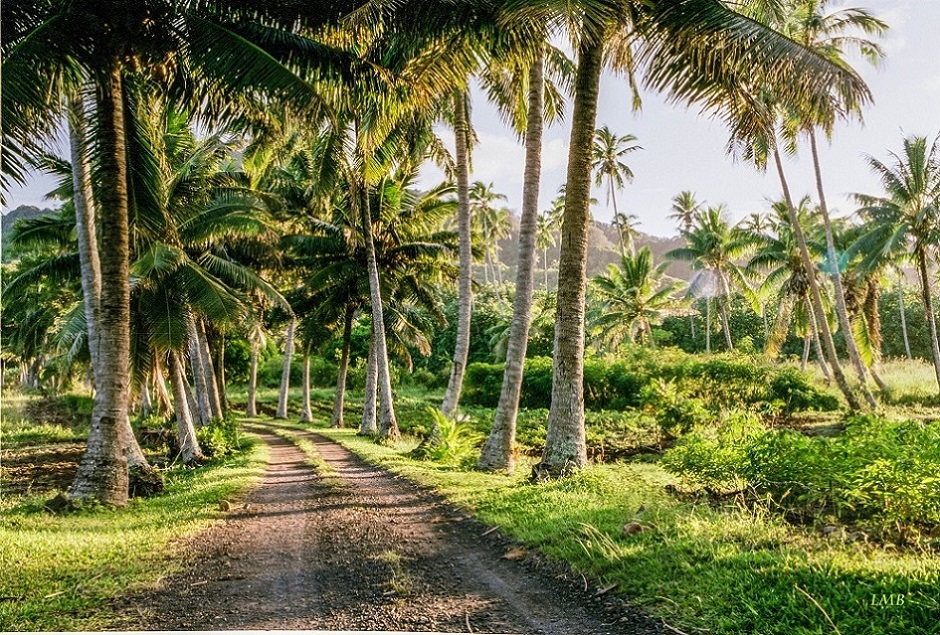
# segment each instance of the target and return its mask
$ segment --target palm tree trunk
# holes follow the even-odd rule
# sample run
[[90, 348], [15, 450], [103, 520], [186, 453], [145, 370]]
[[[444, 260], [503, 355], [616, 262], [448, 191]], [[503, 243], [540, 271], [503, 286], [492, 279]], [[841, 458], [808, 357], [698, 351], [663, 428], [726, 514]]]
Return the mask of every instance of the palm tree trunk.
[[805, 299], [806, 305], [813, 340], [815, 348], [815, 352], [819, 366], [826, 380], [827, 384], [831, 384], [833, 377], [828, 365], [827, 365], [825, 356], [823, 352], [817, 321], [816, 314], [813, 308], [812, 304], [808, 298]]
[[286, 419], [288, 415], [288, 404], [290, 381], [290, 374], [294, 343], [296, 319], [292, 316], [287, 329], [283, 368], [278, 404], [275, 417], [277, 419]]
[[300, 422], [304, 423], [308, 423], [312, 422], [311, 398], [310, 391], [310, 356], [308, 351], [305, 347], [303, 358], [302, 402], [302, 408], [300, 418]]
[[115, 59], [107, 73], [100, 78], [98, 90], [98, 115], [101, 127], [99, 146], [101, 157], [101, 207], [103, 211], [100, 226], [102, 243], [109, 247], [100, 254], [101, 288], [98, 328], [98, 373], [95, 378], [97, 391], [92, 415], [87, 448], [69, 492], [71, 498], [96, 500], [107, 505], [123, 506], [127, 504], [129, 487], [128, 463], [122, 449], [122, 433], [128, 413], [130, 355], [129, 218], [123, 88], [120, 63]]
[[451, 373], [441, 410], [447, 416], [452, 415], [458, 406], [469, 351], [471, 318], [473, 301], [472, 292], [472, 238], [469, 193], [469, 141], [470, 126], [467, 105], [468, 95], [467, 91], [458, 91], [455, 96], [454, 110], [455, 118], [456, 172], [458, 211], [459, 255], [458, 292], [458, 315], [455, 352], [451, 367]]
[[712, 330], [711, 309], [711, 297], [706, 296], [705, 301], [706, 299], [706, 354], [711, 354], [711, 334]]
[[544, 63], [541, 54], [529, 69], [529, 85], [523, 196], [520, 224], [518, 260], [513, 308], [502, 388], [492, 429], [478, 463], [480, 469], [511, 471], [515, 468], [512, 454], [532, 310], [536, 253], [536, 235], [538, 227], [538, 198], [541, 170], [543, 115]]
[[153, 413], [153, 404], [149, 385], [150, 381], [150, 377], [145, 377], [141, 383], [140, 389], [141, 395], [141, 414], [146, 417]]
[[183, 373], [183, 365], [180, 360], [177, 352], [171, 352], [169, 360], [171, 383], [175, 405], [179, 445], [183, 462], [188, 464], [203, 459], [201, 450], [196, 435], [192, 414], [188, 406], [188, 401], [186, 397], [186, 389], [187, 385]]
[[880, 287], [877, 276], [870, 276], [866, 282], [866, 289], [863, 308], [868, 337], [872, 350], [871, 364], [867, 367], [882, 394], [886, 395], [890, 390], [881, 377], [878, 368], [882, 355], [882, 345], [881, 322], [879, 309], [880, 299]]
[[827, 256], [830, 266], [836, 304], [836, 311], [840, 328], [843, 332], [847, 353], [859, 379], [864, 396], [870, 407], [875, 408], [877, 404], [867, 385], [868, 377], [866, 368], [861, 358], [848, 315], [838, 259], [836, 253], [832, 228], [823, 185], [815, 131], [810, 128], [809, 136], [814, 167], [815, 177], [820, 204], [820, 211], [823, 218], [827, 247]]
[[547, 261], [548, 255], [548, 249], [547, 247], [543, 249], [543, 264], [544, 284], [544, 288], [546, 292], [548, 292], [549, 286]]
[[215, 358], [213, 362], [215, 373], [214, 372], [217, 387], [222, 417], [228, 412], [229, 407], [227, 397], [225, 366], [225, 339], [223, 334], [218, 333], [217, 342], [215, 349]]
[[541, 461], [533, 470], [537, 478], [559, 476], [573, 469], [580, 469], [587, 464], [584, 412], [583, 375], [585, 296], [586, 290], [587, 240], [589, 220], [591, 161], [601, 71], [603, 64], [603, 43], [592, 38], [585, 38], [579, 47], [568, 164], [565, 206], [560, 255], [553, 366], [552, 400], [548, 420], [545, 446]]
[[917, 248], [916, 253], [922, 288], [922, 298], [923, 300], [930, 333], [934, 367], [939, 388], [940, 386], [940, 344], [938, 344], [938, 336], [936, 320], [936, 315], [932, 295], [930, 288], [930, 280], [927, 261], [927, 256], [923, 248]]
[[901, 325], [902, 329], [902, 333], [905, 350], [908, 360], [913, 360], [910, 344], [906, 316], [904, 297], [903, 273], [899, 268], [898, 273], [898, 291], [897, 291]]
[[363, 233], [365, 241], [368, 272], [378, 374], [379, 417], [379, 431], [378, 436], [380, 440], [399, 440], [400, 433], [395, 415], [390, 377], [389, 361], [379, 274], [372, 231], [372, 220], [367, 190], [358, 181], [356, 177], [351, 182], [351, 198], [359, 203]]
[[251, 343], [250, 367], [248, 393], [246, 411], [246, 416], [251, 417], [257, 417], [257, 374], [260, 343], [254, 338]]
[[200, 319], [195, 320], [196, 340], [204, 372], [211, 414], [213, 418], [222, 418], [223, 413], [217, 380], [217, 375], [211, 352], [209, 347], [207, 334], [204, 322]]
[[207, 376], [204, 365], [197, 333], [194, 322], [189, 323], [189, 360], [193, 375], [193, 382], [198, 411], [197, 410], [196, 422], [197, 426], [204, 426], [210, 423], [212, 416], [212, 409], [207, 382]]
[[809, 282], [811, 303], [816, 316], [815, 322], [818, 326], [833, 375], [837, 384], [852, 410], [860, 410], [860, 404], [856, 396], [850, 387], [842, 370], [822, 303], [821, 294], [814, 274], [815, 268], [812, 262], [801, 227], [799, 224], [778, 149], [774, 144], [773, 151], [775, 163], [784, 194], [788, 216], [799, 246], [802, 261]]
[[166, 414], [172, 412], [172, 406], [164, 378], [161, 361], [159, 356], [155, 356], [153, 364], [153, 382], [156, 396], [157, 406], [157, 411], [161, 414]]
[[802, 355], [801, 359], [801, 363], [800, 367], [801, 371], [805, 371], [809, 356], [810, 352], [812, 338], [810, 333], [807, 333], [804, 337], [804, 346]]
[[338, 373], [336, 390], [333, 411], [331, 421], [331, 427], [338, 428], [344, 427], [344, 416], [345, 394], [351, 343], [351, 333], [354, 311], [353, 307], [347, 307], [345, 317], [343, 335], [341, 356]]
[[376, 412], [377, 392], [377, 377], [378, 371], [374, 331], [370, 338], [370, 342], [365, 381], [363, 415], [359, 430], [357, 434], [363, 436], [376, 436], [378, 433]]
[[691, 339], [694, 346], [695, 332], [695, 316], [690, 314], [689, 317], [690, 325], [690, 329]]
[[734, 350], [730, 329], [728, 309], [731, 299], [729, 286], [724, 274], [719, 272], [719, 276], [722, 287], [722, 292], [723, 300], [720, 307], [722, 309], [720, 314], [727, 348], [730, 351]]

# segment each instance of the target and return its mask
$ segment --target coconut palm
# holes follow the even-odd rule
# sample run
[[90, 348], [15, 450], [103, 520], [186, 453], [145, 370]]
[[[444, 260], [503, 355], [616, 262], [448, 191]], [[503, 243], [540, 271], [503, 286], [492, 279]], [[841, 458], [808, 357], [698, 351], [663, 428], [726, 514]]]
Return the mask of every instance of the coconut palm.
[[[290, 100], [303, 109], [320, 102], [314, 88], [266, 52], [253, 37], [265, 44], [277, 43], [281, 50], [297, 48], [297, 38], [281, 30], [281, 37], [271, 37], [277, 26], [298, 29], [297, 16], [275, 16], [264, 3], [176, 3], [160, 0], [115, 5], [107, 3], [27, 0], [3, 5], [3, 87], [2, 122], [5, 146], [3, 173], [21, 179], [24, 165], [33, 161], [41, 143], [57, 126], [60, 99], [92, 83], [97, 126], [94, 134], [100, 189], [97, 200], [100, 245], [101, 289], [97, 328], [97, 389], [88, 446], [68, 495], [77, 499], [95, 499], [107, 504], [122, 505], [127, 503], [128, 471], [120, 451], [129, 397], [126, 376], [130, 353], [129, 222], [127, 143], [125, 132], [126, 83], [139, 68], [177, 80], [168, 83], [179, 90], [178, 97], [225, 117], [258, 96]], [[309, 54], [314, 50], [325, 53], [328, 47], [307, 48], [308, 53], [294, 66], [312, 70], [325, 56]], [[249, 34], [237, 28], [250, 19], [260, 27]]]
[[648, 247], [644, 246], [636, 255], [626, 253], [622, 254], [620, 263], [608, 265], [607, 273], [593, 277], [592, 282], [600, 304], [589, 316], [589, 324], [592, 330], [615, 347], [626, 337], [632, 342], [653, 344], [652, 326], [660, 324], [664, 318], [682, 308], [684, 302], [678, 295], [686, 286], [684, 282], [666, 277], [665, 271], [669, 263], [664, 262], [654, 266], [653, 257]]
[[[634, 143], [637, 139], [633, 134], [618, 136], [605, 126], [596, 130], [593, 148], [592, 170], [595, 176], [595, 185], [600, 186], [607, 182], [607, 203], [613, 207], [613, 223], [618, 229], [621, 253], [625, 248], [624, 238], [628, 236], [625, 232], [623, 223], [630, 219], [618, 213], [616, 195], [619, 190], [623, 189], [625, 182], [632, 182], [634, 175], [632, 169], [623, 161], [626, 155], [643, 148]], [[635, 251], [632, 238], [626, 243], [631, 254]]]
[[680, 231], [689, 231], [694, 223], [698, 215], [701, 211], [701, 205], [695, 199], [695, 195], [692, 191], [685, 190], [676, 195], [672, 200], [671, 212], [669, 218], [676, 220]]
[[498, 240], [508, 235], [509, 227], [509, 217], [508, 210], [496, 206], [495, 202], [507, 200], [505, 194], [495, 192], [493, 183], [486, 184], [478, 180], [471, 185], [469, 197], [471, 202], [471, 216], [477, 241], [485, 256], [484, 267], [484, 274], [487, 284], [491, 281], [496, 285], [499, 266], [498, 247]]
[[863, 264], [870, 269], [879, 261], [890, 262], [905, 252], [910, 253], [916, 263], [931, 341], [935, 373], [940, 387], [940, 353], [930, 272], [937, 260], [940, 234], [940, 152], [937, 138], [931, 143], [924, 137], [913, 136], [905, 138], [901, 153], [889, 153], [893, 161], [889, 164], [869, 156], [868, 161], [871, 168], [880, 178], [885, 191], [885, 196], [856, 195], [856, 199], [861, 205], [859, 212], [865, 220], [866, 233], [861, 236], [853, 249], [863, 254]]
[[[681, 2], [617, 3], [575, 3], [519, 7], [527, 14], [537, 14], [567, 27], [578, 57], [567, 176], [566, 200], [560, 263], [552, 399], [544, 454], [537, 475], [556, 475], [587, 464], [584, 429], [583, 368], [587, 238], [592, 150], [601, 73], [606, 58], [629, 72], [639, 60], [650, 88], [668, 91], [676, 100], [703, 103], [729, 115], [738, 108], [722, 98], [735, 86], [779, 86], [781, 91], [805, 101], [825, 99], [831, 91], [858, 85], [858, 77], [816, 55], [769, 28], [763, 27], [728, 5], [712, 0], [685, 0]], [[715, 64], [716, 54], [723, 63]]]
[[[691, 230], [682, 233], [687, 243], [686, 247], [672, 250], [666, 254], [666, 258], [688, 262], [692, 268], [698, 272], [690, 284], [689, 292], [698, 297], [704, 297], [706, 301], [707, 322], [710, 322], [710, 308], [712, 298], [718, 298], [721, 323], [727, 349], [734, 350], [728, 316], [733, 285], [746, 292], [749, 288], [744, 271], [736, 262], [747, 256], [753, 244], [740, 229], [731, 225], [725, 216], [725, 209], [721, 206], [707, 208], [697, 219]], [[711, 353], [710, 336], [710, 326], [706, 324], [706, 351]]]
[[550, 217], [544, 212], [538, 215], [536, 233], [536, 247], [542, 250], [543, 270], [544, 279], [543, 284], [544, 291], [548, 291], [549, 286], [548, 275], [548, 250], [556, 245], [555, 230], [552, 226]]

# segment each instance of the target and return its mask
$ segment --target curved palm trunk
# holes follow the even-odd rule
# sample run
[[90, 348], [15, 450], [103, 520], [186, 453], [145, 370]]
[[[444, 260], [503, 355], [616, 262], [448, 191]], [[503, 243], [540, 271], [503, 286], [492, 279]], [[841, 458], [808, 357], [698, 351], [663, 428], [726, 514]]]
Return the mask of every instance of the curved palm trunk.
[[217, 339], [217, 343], [214, 363], [216, 385], [218, 393], [222, 417], [228, 412], [229, 407], [227, 397], [226, 381], [224, 360], [225, 360], [225, 337], [220, 333]]
[[815, 347], [815, 352], [819, 366], [828, 384], [832, 383], [833, 377], [825, 358], [823, 351], [817, 324], [816, 314], [808, 297], [805, 301], [812, 335], [812, 339]]
[[872, 350], [872, 358], [868, 369], [883, 395], [889, 393], [889, 388], [880, 375], [878, 367], [882, 357], [882, 346], [881, 323], [879, 308], [880, 287], [876, 277], [870, 277], [866, 283], [866, 290], [863, 307], [868, 337]]
[[205, 377], [205, 381], [210, 409], [212, 418], [221, 418], [223, 413], [215, 366], [209, 346], [207, 334], [203, 320], [196, 320], [195, 326], [196, 332], [196, 341]]
[[170, 352], [170, 377], [175, 405], [179, 445], [181, 458], [186, 464], [203, 459], [196, 435], [192, 414], [188, 406], [188, 401], [185, 394], [186, 384], [183, 372], [183, 365], [176, 352]]
[[97, 391], [91, 421], [88, 445], [69, 492], [71, 498], [96, 500], [104, 504], [122, 506], [127, 504], [129, 484], [128, 464], [121, 447], [128, 412], [130, 353], [129, 220], [123, 88], [120, 63], [114, 59], [107, 74], [100, 79], [98, 90], [98, 116], [101, 123], [101, 137], [99, 143], [101, 158], [101, 239], [108, 247], [101, 255], [101, 289], [98, 328], [98, 372], [95, 378]]
[[249, 381], [246, 411], [246, 417], [257, 417], [257, 374], [259, 351], [259, 343], [254, 339], [251, 344], [250, 365]]
[[841, 367], [822, 303], [821, 293], [813, 273], [815, 269], [810, 256], [802, 230], [798, 220], [778, 149], [774, 144], [773, 151], [774, 159], [783, 191], [787, 208], [788, 217], [798, 243], [802, 262], [808, 278], [810, 289], [810, 299], [820, 333], [833, 376], [840, 390], [843, 394], [852, 410], [860, 410], [860, 404], [856, 396], [849, 386]]
[[570, 141], [564, 219], [562, 229], [554, 347], [552, 397], [547, 427], [546, 443], [541, 461], [533, 470], [535, 478], [558, 476], [587, 464], [584, 412], [583, 375], [585, 294], [586, 290], [587, 234], [589, 220], [591, 156], [603, 55], [603, 42], [584, 40], [579, 47], [572, 126]]
[[305, 423], [309, 423], [313, 421], [311, 406], [310, 383], [310, 357], [309, 352], [305, 349], [303, 357], [303, 370], [302, 403], [302, 408], [300, 418], [300, 422]]
[[275, 417], [277, 419], [286, 419], [288, 415], [288, 403], [290, 380], [290, 373], [294, 344], [295, 330], [296, 320], [292, 317], [287, 329], [283, 369], [278, 404]]
[[839, 263], [836, 253], [831, 223], [825, 196], [818, 153], [815, 131], [810, 129], [809, 136], [814, 167], [815, 178], [820, 204], [820, 211], [823, 218], [827, 247], [827, 257], [830, 263], [836, 306], [836, 311], [840, 328], [843, 332], [847, 353], [859, 379], [863, 394], [870, 407], [874, 408], [878, 405], [867, 386], [868, 378], [867, 370], [860, 355], [848, 314]]
[[149, 385], [150, 381], [150, 377], [145, 377], [141, 384], [140, 390], [141, 394], [141, 402], [140, 409], [143, 416], [149, 416], [153, 410], [153, 403], [151, 397], [151, 393]]
[[800, 370], [805, 372], [810, 352], [812, 339], [810, 332], [804, 336], [804, 343], [803, 352], [801, 358]]
[[529, 69], [529, 82], [523, 198], [520, 225], [518, 263], [513, 309], [502, 388], [492, 430], [478, 462], [480, 469], [513, 471], [514, 467], [513, 452], [519, 403], [532, 309], [536, 252], [536, 237], [538, 218], [538, 197], [541, 167], [543, 114], [544, 66], [541, 55]]
[[154, 358], [153, 367], [153, 382], [156, 396], [157, 410], [160, 414], [166, 414], [172, 411], [172, 406], [166, 385], [165, 379], [163, 374], [162, 365], [159, 356]]
[[458, 406], [469, 351], [471, 318], [473, 301], [472, 292], [472, 266], [473, 262], [470, 203], [469, 198], [469, 140], [470, 127], [467, 106], [468, 95], [464, 90], [455, 95], [455, 116], [456, 174], [458, 209], [459, 255], [458, 294], [458, 315], [455, 350], [450, 377], [441, 410], [444, 415], [451, 416]]
[[926, 253], [923, 248], [917, 248], [916, 254], [922, 289], [922, 296], [929, 328], [935, 373], [939, 387], [940, 385], [940, 345], [938, 345], [938, 336], [936, 320], [936, 315], [931, 291], [930, 290], [930, 280]]
[[347, 307], [345, 315], [341, 356], [338, 373], [336, 390], [333, 411], [331, 419], [331, 427], [338, 428], [344, 427], [344, 416], [345, 394], [351, 343], [351, 333], [354, 311], [351, 307]]
[[906, 311], [904, 301], [904, 295], [903, 274], [899, 269], [898, 274], [898, 300], [903, 339], [906, 355], [909, 360], [913, 360], [909, 338], [906, 316]]
[[377, 392], [377, 381], [378, 367], [377, 363], [374, 330], [370, 342], [365, 382], [363, 414], [358, 434], [362, 436], [376, 436], [378, 433], [376, 412]]
[[389, 362], [380, 282], [372, 230], [372, 221], [368, 193], [363, 187], [360, 191], [360, 184], [353, 179], [351, 198], [359, 203], [365, 242], [376, 353], [379, 411], [379, 427], [378, 436], [380, 440], [396, 440], [400, 438], [400, 433], [395, 415], [390, 377]]

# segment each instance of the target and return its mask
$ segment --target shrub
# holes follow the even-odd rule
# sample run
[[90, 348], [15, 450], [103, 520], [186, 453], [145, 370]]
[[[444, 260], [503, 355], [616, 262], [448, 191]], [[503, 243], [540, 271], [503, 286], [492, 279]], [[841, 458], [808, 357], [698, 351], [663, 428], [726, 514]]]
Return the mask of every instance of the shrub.
[[934, 527], [940, 520], [940, 423], [892, 422], [870, 415], [847, 420], [844, 433], [834, 437], [809, 437], [793, 430], [756, 431], [755, 427], [744, 427], [741, 434], [729, 434], [724, 427], [715, 432], [700, 431], [685, 438], [664, 455], [663, 465], [688, 483], [712, 489], [749, 488], [757, 501], [763, 501], [793, 519], [806, 520], [828, 516], [846, 522], [857, 523], [883, 531], [904, 526]]
[[484, 438], [474, 430], [470, 421], [447, 417], [435, 408], [428, 408], [427, 412], [437, 427], [437, 435], [433, 438], [427, 438], [412, 454], [417, 458], [432, 460], [445, 464], [461, 467], [470, 467], [477, 459], [479, 446]]
[[234, 453], [241, 448], [237, 421], [233, 418], [215, 418], [207, 425], [197, 429], [197, 439], [204, 455], [208, 458], [217, 458]]

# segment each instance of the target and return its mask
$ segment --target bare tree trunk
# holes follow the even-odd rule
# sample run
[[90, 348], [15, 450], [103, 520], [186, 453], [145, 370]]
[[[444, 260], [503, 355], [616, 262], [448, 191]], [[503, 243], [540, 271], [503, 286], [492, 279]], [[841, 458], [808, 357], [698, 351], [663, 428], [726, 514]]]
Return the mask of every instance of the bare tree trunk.
[[923, 248], [920, 248], [915, 251], [917, 259], [922, 288], [922, 298], [924, 303], [926, 316], [929, 328], [935, 373], [938, 383], [940, 387], [940, 345], [938, 345], [938, 334], [936, 320], [936, 315], [932, 295], [930, 288], [930, 280], [926, 254]]
[[310, 383], [310, 358], [308, 350], [305, 349], [303, 357], [303, 375], [302, 398], [302, 409], [300, 417], [300, 422], [305, 423], [309, 423], [313, 421], [311, 406]]
[[277, 409], [275, 419], [286, 419], [288, 415], [288, 404], [290, 381], [290, 374], [294, 345], [296, 319], [292, 317], [287, 329], [282, 377]]
[[871, 408], [877, 408], [877, 403], [868, 387], [868, 378], [865, 366], [861, 358], [850, 321], [848, 315], [838, 259], [836, 254], [833, 234], [821, 174], [815, 131], [810, 128], [809, 135], [814, 167], [815, 177], [820, 204], [820, 211], [823, 217], [827, 248], [827, 257], [830, 264], [836, 304], [836, 311], [840, 328], [843, 332], [847, 353], [859, 379], [864, 398]]
[[175, 406], [180, 454], [182, 461], [187, 464], [204, 459], [196, 435], [192, 414], [189, 409], [186, 394], [187, 383], [183, 374], [183, 365], [177, 352], [170, 352], [170, 376]]
[[909, 338], [906, 316], [906, 311], [904, 301], [904, 295], [903, 274], [899, 269], [898, 274], [898, 299], [902, 332], [906, 355], [909, 360], [913, 360]]
[[363, 415], [358, 434], [364, 436], [376, 436], [378, 432], [376, 412], [377, 392], [377, 379], [378, 367], [377, 362], [374, 330], [370, 339], [370, 343], [366, 374], [364, 396]]
[[513, 447], [515, 442], [516, 425], [532, 310], [536, 253], [536, 236], [538, 225], [538, 198], [541, 167], [543, 116], [544, 69], [542, 55], [529, 68], [529, 82], [523, 198], [520, 226], [515, 295], [513, 301], [513, 316], [510, 329], [502, 388], [493, 426], [478, 463], [480, 469], [513, 471], [514, 467]]
[[257, 391], [257, 372], [260, 343], [254, 340], [251, 343], [250, 366], [248, 393], [248, 399], [246, 409], [246, 417], [257, 417], [257, 405], [256, 401]]
[[471, 217], [469, 195], [469, 145], [470, 123], [467, 103], [470, 95], [465, 91], [458, 91], [455, 95], [455, 120], [456, 170], [458, 213], [459, 253], [458, 296], [458, 315], [455, 350], [450, 377], [442, 406], [442, 413], [448, 416], [453, 414], [459, 403], [469, 350], [471, 317], [473, 304], [472, 287], [472, 266], [473, 262], [472, 247]]
[[584, 328], [586, 281], [587, 243], [591, 182], [591, 158], [601, 71], [603, 64], [603, 44], [599, 39], [583, 38], [579, 48], [569, 154], [564, 218], [562, 232], [554, 345], [552, 399], [548, 420], [545, 446], [541, 461], [533, 470], [535, 478], [559, 476], [587, 465], [583, 385]]
[[338, 372], [333, 411], [331, 419], [331, 427], [338, 428], [344, 427], [344, 416], [345, 394], [351, 343], [351, 333], [354, 311], [353, 307], [347, 307], [345, 315], [344, 327], [342, 339], [342, 349], [340, 362]]
[[384, 317], [384, 309], [372, 230], [372, 221], [368, 193], [364, 188], [360, 190], [360, 183], [353, 177], [350, 197], [359, 204], [365, 242], [375, 343], [378, 374], [379, 418], [379, 432], [378, 436], [380, 440], [399, 440], [400, 434], [394, 409]]
[[835, 381], [843, 394], [852, 410], [859, 410], [861, 405], [848, 383], [842, 370], [822, 304], [821, 293], [814, 274], [815, 268], [812, 262], [801, 227], [798, 220], [789, 187], [785, 177], [779, 151], [774, 144], [773, 151], [775, 163], [782, 186], [787, 207], [788, 216], [799, 245], [802, 263], [806, 272], [810, 288], [810, 298], [817, 318], [816, 320]]
[[208, 342], [207, 334], [204, 322], [200, 319], [195, 320], [196, 339], [198, 351], [200, 356], [205, 377], [205, 381], [211, 414], [212, 418], [222, 418], [223, 414], [219, 390], [216, 379], [216, 372]]
[[195, 416], [197, 426], [201, 427], [209, 424], [212, 418], [212, 409], [207, 382], [207, 375], [203, 362], [197, 331], [194, 322], [189, 323], [189, 361], [193, 376], [193, 385], [198, 409]]
[[97, 390], [92, 416], [87, 448], [69, 492], [73, 499], [96, 500], [107, 505], [123, 506], [127, 504], [129, 489], [128, 463], [121, 444], [128, 411], [130, 355], [129, 220], [123, 89], [120, 63], [115, 59], [106, 75], [100, 77], [98, 92], [98, 116], [102, 127], [99, 144], [102, 188], [101, 201], [101, 239], [108, 248], [100, 254], [101, 288], [98, 327], [98, 372], [95, 378]]

